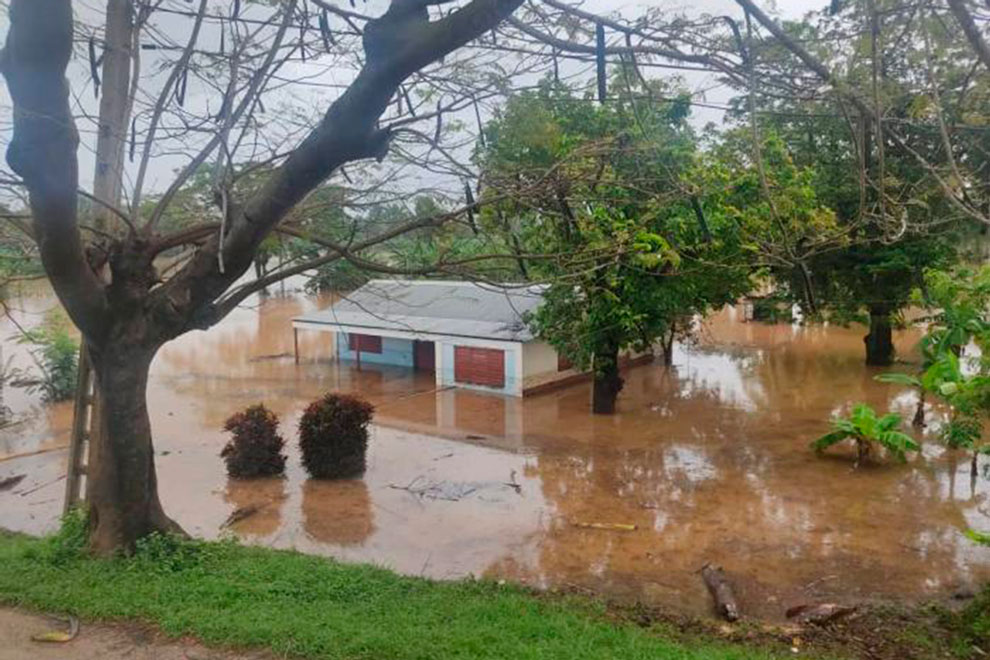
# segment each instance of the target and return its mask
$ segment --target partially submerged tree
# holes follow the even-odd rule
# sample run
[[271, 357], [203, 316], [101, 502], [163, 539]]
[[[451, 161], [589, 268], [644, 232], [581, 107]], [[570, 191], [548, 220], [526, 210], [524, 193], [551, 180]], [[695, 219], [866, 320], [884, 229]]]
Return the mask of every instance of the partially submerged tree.
[[523, 276], [549, 284], [544, 303], [533, 318], [536, 331], [577, 367], [594, 372], [592, 408], [595, 413], [610, 414], [623, 384], [618, 370], [622, 353], [650, 351], [661, 340], [669, 364], [674, 333], [693, 327], [694, 317], [731, 302], [749, 288], [747, 255], [741, 246], [740, 222], [691, 184], [696, 171], [695, 138], [686, 120], [688, 109], [683, 100], [658, 84], [637, 80], [631, 70], [621, 69], [616, 76], [617, 99], [597, 108], [554, 81], [545, 81], [538, 90], [514, 96], [486, 130], [486, 144], [479, 154], [486, 182], [505, 199], [485, 210], [486, 227], [505, 236], [505, 244], [517, 247]]
[[[744, 121], [781, 137], [796, 164], [815, 169], [814, 188], [821, 203], [833, 210], [844, 240], [814, 251], [796, 250], [798, 263], [775, 266], [774, 275], [810, 319], [861, 320], [870, 327], [864, 339], [867, 365], [890, 365], [894, 358], [892, 330], [927, 268], [945, 268], [954, 261], [959, 232], [969, 231], [983, 215], [970, 213], [975, 199], [984, 196], [985, 131], [965, 126], [966, 121], [981, 121], [985, 78], [977, 69], [964, 41], [944, 23], [941, 9], [924, 2], [908, 5], [880, 0], [849, 0], [810, 15], [806, 20], [778, 25], [747, 0], [740, 2], [754, 26], [750, 48], [759, 74], [736, 104]], [[971, 178], [972, 184], [959, 199], [959, 182]], [[755, 40], [759, 26], [771, 32], [770, 38]]]

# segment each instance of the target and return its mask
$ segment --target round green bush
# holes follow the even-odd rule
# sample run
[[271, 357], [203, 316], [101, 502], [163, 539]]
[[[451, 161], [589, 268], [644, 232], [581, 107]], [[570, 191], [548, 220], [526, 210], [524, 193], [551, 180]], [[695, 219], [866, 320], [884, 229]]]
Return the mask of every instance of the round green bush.
[[279, 421], [276, 414], [269, 410], [263, 404], [257, 404], [233, 415], [225, 421], [224, 430], [232, 433], [233, 437], [227, 443], [220, 454], [226, 464], [228, 474], [233, 477], [254, 477], [280, 475], [284, 473], [286, 457], [282, 452], [285, 442], [278, 432]]
[[299, 423], [299, 439], [303, 465], [312, 477], [329, 479], [357, 477], [363, 474], [366, 468], [366, 456], [368, 436], [367, 427], [375, 410], [370, 403], [353, 395], [329, 393], [308, 405]]

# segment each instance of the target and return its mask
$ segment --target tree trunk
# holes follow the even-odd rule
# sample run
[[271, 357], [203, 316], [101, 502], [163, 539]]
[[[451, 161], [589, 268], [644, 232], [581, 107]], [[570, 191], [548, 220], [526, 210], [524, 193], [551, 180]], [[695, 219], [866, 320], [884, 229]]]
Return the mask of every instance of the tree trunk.
[[919, 388], [919, 398], [915, 414], [912, 421], [912, 426], [920, 428], [925, 426], [925, 414], [926, 394], [925, 390]]
[[859, 438], [856, 439], [857, 451], [857, 458], [854, 467], [859, 468], [869, 456], [870, 452], [870, 446], [868, 442]]
[[672, 324], [668, 332], [661, 338], [662, 346], [663, 362], [665, 367], [669, 367], [673, 366], [673, 351], [676, 333], [676, 326]]
[[618, 348], [613, 348], [608, 350], [596, 353], [594, 359], [594, 372], [592, 409], [594, 414], [614, 414], [616, 399], [623, 386], [623, 382], [619, 372]]
[[102, 428], [94, 434], [90, 466], [91, 473], [87, 475], [87, 496], [90, 519], [90, 548], [96, 555], [109, 556], [119, 551], [132, 552], [137, 540], [153, 531], [182, 533], [181, 528], [165, 515], [158, 497], [151, 428], [146, 401], [146, 391], [150, 365], [156, 351], [142, 346], [129, 346], [118, 340], [106, 351], [92, 350], [97, 387], [102, 405], [100, 420]]
[[890, 310], [885, 305], [871, 305], [869, 309], [870, 315], [870, 332], [863, 338], [866, 350], [866, 364], [874, 366], [888, 366], [893, 363], [894, 355]]

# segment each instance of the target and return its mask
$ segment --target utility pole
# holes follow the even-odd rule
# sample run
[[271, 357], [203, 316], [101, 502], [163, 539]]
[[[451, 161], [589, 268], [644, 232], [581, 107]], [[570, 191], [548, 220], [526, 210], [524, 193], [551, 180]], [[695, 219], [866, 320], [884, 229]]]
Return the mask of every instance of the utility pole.
[[[139, 50], [137, 40], [139, 30], [136, 24], [132, 0], [108, 0], [102, 54], [98, 54], [98, 41], [90, 48], [92, 82], [100, 97], [100, 103], [93, 194], [97, 201], [93, 209], [93, 225], [101, 237], [111, 233], [122, 196], [124, 162], [129, 122], [133, 109], [132, 70], [136, 80]], [[71, 434], [64, 507], [65, 512], [83, 501], [82, 479], [88, 467], [98, 461], [102, 425], [97, 385], [85, 341], [83, 337], [78, 362], [79, 376], [75, 395], [74, 414]]]

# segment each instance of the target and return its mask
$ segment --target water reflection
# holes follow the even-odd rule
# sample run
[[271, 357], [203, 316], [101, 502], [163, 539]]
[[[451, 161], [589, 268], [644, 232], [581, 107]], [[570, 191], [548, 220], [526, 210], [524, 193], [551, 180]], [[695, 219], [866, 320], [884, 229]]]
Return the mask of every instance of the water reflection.
[[287, 498], [285, 479], [276, 477], [246, 479], [228, 478], [223, 500], [232, 505], [232, 521], [230, 528], [238, 534], [259, 537], [274, 534], [282, 524], [282, 507]]
[[312, 539], [322, 543], [344, 546], [361, 545], [374, 531], [375, 527], [371, 496], [365, 483], [361, 479], [332, 481], [311, 479], [306, 481], [302, 487], [302, 503], [303, 525], [306, 532]]

